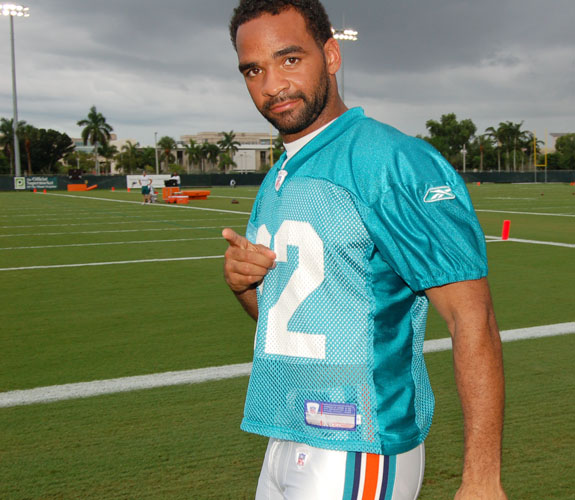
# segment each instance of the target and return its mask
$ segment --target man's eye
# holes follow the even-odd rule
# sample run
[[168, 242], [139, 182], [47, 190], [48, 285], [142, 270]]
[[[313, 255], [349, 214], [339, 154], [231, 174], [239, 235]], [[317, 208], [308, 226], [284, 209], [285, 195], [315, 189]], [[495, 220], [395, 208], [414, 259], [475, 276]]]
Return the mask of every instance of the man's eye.
[[258, 75], [261, 71], [259, 68], [251, 68], [245, 72], [245, 77], [248, 78], [252, 78]]
[[299, 60], [299, 58], [295, 57], [290, 57], [286, 59], [285, 64], [287, 66], [292, 66], [296, 64]]

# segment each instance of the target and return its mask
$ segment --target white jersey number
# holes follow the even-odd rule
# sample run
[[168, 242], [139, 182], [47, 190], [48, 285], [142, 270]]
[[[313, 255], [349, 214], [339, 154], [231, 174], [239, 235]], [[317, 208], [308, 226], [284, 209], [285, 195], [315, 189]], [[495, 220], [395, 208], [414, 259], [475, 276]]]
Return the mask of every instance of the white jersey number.
[[[298, 308], [312, 292], [318, 288], [324, 279], [324, 248], [323, 243], [311, 225], [306, 222], [285, 220], [282, 224], [274, 238], [273, 247], [277, 257], [276, 262], [287, 262], [288, 254], [288, 246], [294, 246], [298, 248], [299, 254], [299, 261], [298, 266], [293, 273], [275, 305], [270, 308], [268, 314], [265, 349], [266, 353], [271, 354], [320, 359], [325, 359], [326, 336], [321, 334], [311, 334], [303, 332], [288, 331], [288, 323]], [[259, 228], [256, 237], [257, 243], [271, 247], [272, 238], [265, 225]]]

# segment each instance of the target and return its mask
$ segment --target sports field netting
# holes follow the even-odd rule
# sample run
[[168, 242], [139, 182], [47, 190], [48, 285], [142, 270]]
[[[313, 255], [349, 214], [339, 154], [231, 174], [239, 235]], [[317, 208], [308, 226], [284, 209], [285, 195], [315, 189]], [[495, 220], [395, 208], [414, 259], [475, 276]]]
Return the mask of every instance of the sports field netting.
[[[254, 327], [225, 286], [221, 272], [226, 245], [219, 235], [223, 227], [244, 230], [257, 188], [213, 188], [211, 198], [181, 206], [141, 206], [138, 193], [94, 191], [89, 193], [0, 193], [0, 268], [2, 307], [0, 393], [56, 385], [247, 363], [251, 360]], [[0, 498], [252, 498], [266, 440], [239, 431], [246, 377], [218, 381], [0, 409]], [[575, 322], [572, 265], [575, 249], [575, 188], [567, 185], [472, 185], [468, 186], [489, 241], [490, 279], [501, 330]], [[514, 342], [505, 345], [508, 392], [504, 481], [511, 499], [571, 498], [575, 480], [566, 472], [571, 466], [575, 432], [573, 421], [573, 334]], [[454, 387], [449, 351], [426, 355], [439, 406], [427, 445], [428, 464], [422, 499], [448, 499], [457, 487], [461, 451], [459, 410]], [[428, 340], [446, 337], [448, 333], [436, 314], [430, 314]], [[511, 241], [498, 241], [504, 219], [511, 220]]]

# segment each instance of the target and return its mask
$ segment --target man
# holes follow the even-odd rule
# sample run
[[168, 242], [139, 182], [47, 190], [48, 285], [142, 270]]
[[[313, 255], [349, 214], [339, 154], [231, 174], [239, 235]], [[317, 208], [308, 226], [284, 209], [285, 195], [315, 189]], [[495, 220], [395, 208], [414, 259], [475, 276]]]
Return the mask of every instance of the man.
[[175, 173], [172, 173], [170, 180], [175, 181], [176, 187], [180, 188], [181, 186], [181, 179], [178, 173], [177, 172], [173, 172]]
[[462, 481], [455, 499], [506, 499], [499, 479], [504, 395], [501, 345], [488, 287], [484, 240], [462, 179], [431, 146], [366, 117], [360, 108], [348, 110], [338, 95], [335, 75], [341, 64], [338, 43], [333, 39], [329, 20], [319, 0], [241, 0], [230, 23], [231, 37], [250, 96], [260, 112], [280, 131], [287, 150], [266, 177], [255, 200], [245, 239], [227, 227], [222, 234], [228, 242], [224, 268], [225, 280], [249, 315], [258, 321], [253, 365], [241, 429], [271, 437], [257, 487], [256, 499], [417, 499], [423, 476], [424, 442], [431, 422], [433, 401], [422, 353], [428, 299], [445, 319], [452, 337], [456, 380], [464, 414], [465, 448]]
[[147, 175], [147, 172], [143, 169], [142, 174], [138, 180], [138, 182], [141, 188], [141, 192], [143, 197], [143, 201], [142, 204], [151, 203], [151, 197], [152, 181], [151, 177]]

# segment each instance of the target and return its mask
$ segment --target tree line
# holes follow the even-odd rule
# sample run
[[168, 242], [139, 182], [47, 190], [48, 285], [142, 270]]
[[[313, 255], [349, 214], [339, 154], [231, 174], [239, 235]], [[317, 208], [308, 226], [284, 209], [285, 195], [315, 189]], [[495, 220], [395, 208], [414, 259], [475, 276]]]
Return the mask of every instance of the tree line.
[[[427, 120], [426, 125], [429, 135], [422, 138], [430, 143], [457, 169], [462, 170], [467, 169], [477, 171], [493, 170], [500, 171], [514, 171], [532, 169], [534, 164], [540, 166], [544, 164], [545, 157], [542, 153], [543, 142], [540, 137], [535, 137], [533, 132], [522, 129], [524, 123], [500, 122], [498, 126], [486, 128], [483, 134], [477, 134], [477, 128], [471, 119], [458, 120], [454, 113], [442, 115], [439, 121]], [[575, 134], [567, 134], [556, 139], [555, 153], [549, 153], [545, 156], [548, 169], [575, 169]]]
[[[222, 138], [217, 144], [207, 143], [198, 143], [191, 139], [183, 148], [188, 165], [179, 164], [174, 153], [179, 149], [176, 141], [168, 136], [162, 137], [157, 144], [157, 150], [153, 147], [141, 147], [138, 142], [127, 141], [120, 149], [111, 143], [113, 128], [93, 105], [85, 119], [78, 120], [77, 125], [82, 128], [81, 135], [84, 145], [91, 145], [94, 152], [90, 153], [76, 150], [74, 142], [67, 134], [50, 129], [39, 129], [23, 121], [18, 121], [17, 134], [19, 140], [22, 171], [26, 175], [66, 173], [69, 168], [98, 173], [111, 173], [113, 163], [117, 171], [128, 174], [146, 170], [154, 173], [157, 153], [160, 170], [167, 172], [182, 172], [194, 168], [202, 172], [215, 168], [225, 171], [236, 165], [233, 158], [240, 144], [235, 138], [235, 132], [222, 132]], [[14, 145], [14, 126], [12, 119], [0, 118], [0, 173], [13, 175], [15, 171]]]
[[[216, 143], [198, 143], [192, 139], [182, 147], [171, 137], [165, 135], [157, 143], [157, 150], [153, 147], [141, 147], [139, 143], [128, 141], [119, 149], [110, 143], [113, 128], [93, 105], [85, 118], [78, 121], [83, 143], [93, 146], [93, 153], [77, 151], [74, 143], [67, 134], [50, 129], [37, 128], [23, 121], [18, 122], [17, 134], [19, 140], [22, 171], [27, 175], [64, 173], [70, 168], [78, 168], [86, 172], [109, 173], [113, 162], [117, 171], [128, 174], [144, 170], [155, 171], [156, 157], [162, 171], [183, 173], [192, 169], [202, 172], [215, 169], [225, 171], [236, 165], [233, 158], [240, 145], [233, 131], [222, 133], [222, 139]], [[533, 168], [534, 164], [541, 165], [544, 160], [541, 153], [542, 140], [534, 137], [532, 132], [522, 129], [523, 123], [502, 122], [496, 127], [488, 127], [483, 134], [477, 134], [477, 128], [471, 119], [458, 120], [454, 113], [443, 114], [438, 121], [430, 119], [425, 124], [430, 135], [420, 137], [433, 145], [456, 169], [480, 171], [490, 170], [503, 171], [515, 171]], [[567, 134], [557, 139], [554, 152], [546, 155], [547, 169], [575, 169], [575, 134]], [[0, 174], [13, 174], [15, 161], [13, 152], [14, 134], [13, 119], [0, 118]], [[277, 160], [283, 149], [279, 135], [273, 143], [273, 161]], [[186, 164], [178, 163], [176, 150], [183, 150]]]

